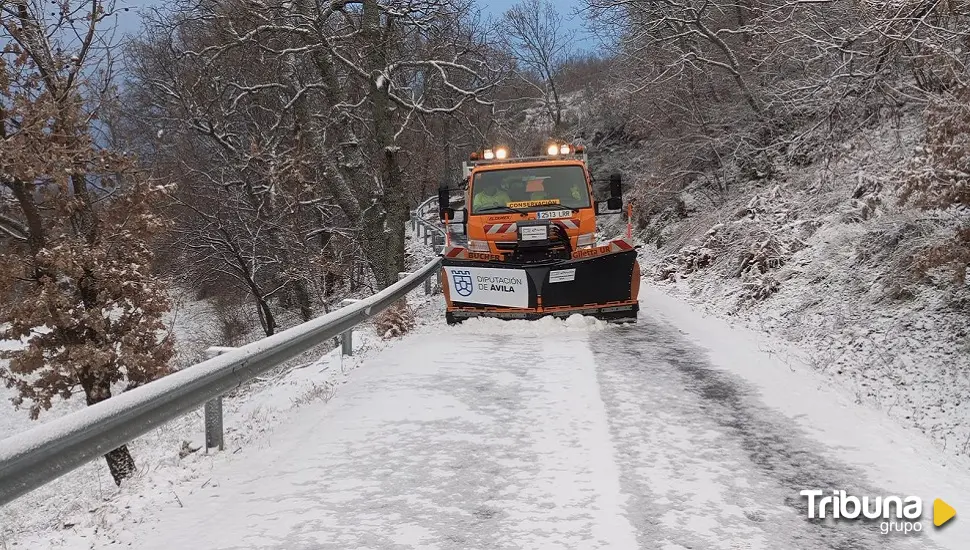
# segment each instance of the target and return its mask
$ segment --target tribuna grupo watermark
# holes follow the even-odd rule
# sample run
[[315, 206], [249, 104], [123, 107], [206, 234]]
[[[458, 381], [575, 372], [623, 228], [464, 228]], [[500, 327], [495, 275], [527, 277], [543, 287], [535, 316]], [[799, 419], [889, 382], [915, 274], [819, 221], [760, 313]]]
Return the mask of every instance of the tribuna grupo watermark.
[[865, 496], [859, 497], [847, 494], [844, 490], [833, 491], [826, 497], [824, 490], [801, 490], [799, 494], [808, 498], [808, 518], [813, 519], [840, 518], [851, 519], [865, 518], [872, 520], [882, 519], [880, 526], [880, 533], [899, 532], [905, 534], [921, 531], [923, 527], [921, 521], [923, 510], [923, 500], [915, 496], [902, 497], [898, 496]]

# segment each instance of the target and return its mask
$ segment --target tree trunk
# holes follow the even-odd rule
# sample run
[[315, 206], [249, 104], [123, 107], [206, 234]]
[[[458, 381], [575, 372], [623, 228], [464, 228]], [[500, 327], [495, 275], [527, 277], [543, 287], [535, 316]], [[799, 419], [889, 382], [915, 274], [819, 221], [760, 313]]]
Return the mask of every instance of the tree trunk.
[[[749, 0], [740, 0], [736, 6], [737, 25], [740, 30], [747, 25], [748, 21], [747, 13], [750, 13]], [[742, 43], [746, 45], [750, 44], [751, 40], [750, 32], [744, 31], [741, 34]]]
[[[362, 240], [360, 244], [368, 266], [382, 289], [396, 281], [398, 266], [388, 264], [389, 250], [396, 247], [396, 243], [388, 246], [389, 235], [383, 229], [388, 222], [386, 215], [387, 198], [375, 196], [372, 175], [368, 173], [369, 159], [376, 158], [370, 154], [375, 152], [378, 158], [383, 158], [383, 150], [394, 141], [386, 87], [377, 88], [375, 72], [383, 67], [383, 54], [388, 45], [383, 42], [381, 28], [381, 8], [376, 0], [365, 0], [362, 4], [361, 34], [366, 52], [365, 70], [371, 76], [369, 86], [372, 97], [369, 107], [374, 120], [375, 134], [372, 147], [364, 150], [350, 120], [343, 123], [339, 158], [329, 156], [323, 160], [326, 173], [319, 179], [333, 195], [335, 201], [347, 217], [360, 228]], [[342, 95], [333, 59], [322, 52], [312, 57], [324, 84], [323, 93], [332, 105], [347, 100]], [[351, 279], [351, 291], [357, 281]], [[401, 246], [403, 250], [403, 232]]]
[[83, 237], [89, 245], [95, 244], [98, 239], [98, 221], [92, 210], [90, 197], [87, 188], [87, 182], [85, 177], [77, 174], [71, 176], [72, 187], [74, 195], [81, 203], [81, 207], [76, 209], [72, 217], [72, 221], [76, 234]]
[[301, 279], [293, 279], [293, 289], [295, 297], [301, 313], [301, 317], [304, 322], [310, 321], [314, 316], [310, 295], [305, 281]]
[[[110, 472], [116, 484], [120, 486], [123, 480], [130, 477], [137, 469], [134, 461], [126, 445], [122, 445], [104, 455]], [[88, 407], [111, 398], [110, 383], [95, 373], [80, 373], [79, 382], [84, 390]]]
[[409, 217], [409, 211], [405, 195], [403, 174], [397, 157], [399, 153], [388, 149], [385, 153], [385, 159], [387, 170], [386, 203], [387, 262], [390, 280], [388, 285], [397, 282], [399, 273], [407, 270], [405, 252], [405, 237], [406, 227]]
[[561, 130], [562, 120], [562, 106], [557, 87], [556, 86], [555, 81], [548, 66], [546, 68], [548, 81], [551, 92], [553, 96], [554, 112], [554, 133], [558, 136]]
[[259, 317], [264, 333], [267, 337], [274, 335], [277, 325], [271, 309], [268, 303], [259, 293], [258, 288], [252, 287], [251, 289], [255, 300]]
[[403, 188], [404, 184], [397, 161], [399, 149], [395, 144], [394, 114], [386, 83], [379, 85], [378, 73], [383, 69], [387, 52], [392, 48], [389, 41], [393, 35], [393, 20], [388, 20], [382, 30], [380, 5], [376, 0], [365, 0], [363, 4], [362, 35], [368, 48], [365, 58], [366, 70], [371, 77], [369, 84], [370, 95], [369, 106], [373, 123], [375, 160], [380, 159], [383, 166], [380, 175], [383, 185], [383, 193], [365, 213], [363, 230], [367, 240], [371, 242], [370, 246], [383, 253], [377, 261], [370, 259], [372, 268], [380, 288], [385, 288], [397, 282], [399, 272], [404, 270], [404, 227], [407, 217], [396, 216], [398, 209], [407, 210], [407, 202]]
[[[331, 297], [334, 293], [343, 278], [332, 271], [326, 271], [324, 278], [324, 284], [325, 288], [324, 293], [325, 297]], [[350, 270], [351, 279], [353, 279], [353, 266], [351, 266]]]
[[30, 189], [27, 184], [17, 179], [12, 179], [8, 185], [17, 200], [23, 214], [27, 222], [28, 232], [28, 244], [32, 254], [37, 255], [46, 245], [46, 236], [39, 208], [37, 207]]

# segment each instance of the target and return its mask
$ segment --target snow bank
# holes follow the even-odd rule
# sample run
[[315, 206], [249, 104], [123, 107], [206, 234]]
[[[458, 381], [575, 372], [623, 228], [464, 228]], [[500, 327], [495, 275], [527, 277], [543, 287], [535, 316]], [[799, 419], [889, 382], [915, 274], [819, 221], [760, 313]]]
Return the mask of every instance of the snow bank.
[[587, 316], [574, 314], [565, 319], [558, 319], [551, 317], [545, 317], [534, 321], [516, 320], [505, 320], [490, 318], [472, 318], [449, 328], [450, 332], [456, 334], [480, 334], [540, 336], [570, 332], [593, 332], [600, 331], [609, 326], [606, 322]]

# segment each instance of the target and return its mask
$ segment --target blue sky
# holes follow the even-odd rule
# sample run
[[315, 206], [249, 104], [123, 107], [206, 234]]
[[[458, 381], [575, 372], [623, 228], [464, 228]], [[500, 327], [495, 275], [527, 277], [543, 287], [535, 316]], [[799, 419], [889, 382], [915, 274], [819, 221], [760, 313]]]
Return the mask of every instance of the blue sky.
[[[582, 22], [580, 17], [573, 18], [572, 14], [582, 3], [578, 0], [551, 0], [573, 29], [581, 30]], [[512, 6], [517, 3], [516, 0], [500, 0], [496, 1], [476, 0], [476, 2], [485, 14], [489, 14], [498, 17]]]
[[[118, 0], [118, 7], [129, 7], [129, 12], [120, 12], [118, 17], [122, 33], [137, 33], [140, 29], [140, 17], [137, 12], [142, 8], [149, 6], [162, 6], [166, 4], [166, 0]], [[567, 21], [569, 27], [577, 32], [576, 39], [578, 48], [590, 47], [592, 43], [591, 38], [583, 34], [583, 23], [581, 17], [573, 17], [572, 13], [582, 4], [579, 0], [551, 0], [556, 6]], [[485, 15], [497, 18], [516, 2], [516, 0], [499, 0], [495, 1], [481, 0], [475, 0]]]
[[[588, 48], [592, 46], [592, 37], [586, 35], [583, 22], [582, 16], [573, 16], [573, 13], [583, 4], [578, 0], [550, 0], [557, 7], [567, 24], [566, 27], [576, 31], [575, 41], [576, 40], [577, 49]], [[496, 1], [476, 0], [476, 2], [481, 8], [485, 14], [489, 14], [496, 18], [500, 16], [518, 1], [514, 0], [502, 0]]]

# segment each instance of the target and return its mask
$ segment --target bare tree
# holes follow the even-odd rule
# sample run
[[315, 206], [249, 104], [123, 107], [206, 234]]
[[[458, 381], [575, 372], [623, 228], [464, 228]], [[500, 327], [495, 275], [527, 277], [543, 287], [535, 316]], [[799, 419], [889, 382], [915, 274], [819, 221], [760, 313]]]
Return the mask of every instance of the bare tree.
[[542, 84], [541, 91], [545, 107], [557, 131], [562, 123], [562, 102], [556, 80], [568, 57], [575, 32], [565, 28], [563, 19], [555, 5], [547, 0], [523, 0], [505, 13], [502, 21], [508, 47], [513, 53], [516, 60], [529, 70], [537, 73]]
[[[153, 256], [148, 240], [166, 224], [155, 211], [166, 190], [145, 180], [125, 153], [100, 147], [91, 135], [101, 109], [112, 100], [110, 28], [103, 24], [112, 13], [113, 5], [99, 0], [57, 2], [52, 13], [48, 2], [16, 0], [0, 3], [0, 31], [6, 44], [0, 54], [0, 193], [3, 197], [0, 226], [10, 239], [0, 255], [0, 326], [9, 323], [0, 338], [26, 339], [25, 349], [2, 352], [11, 364], [0, 371], [0, 379], [18, 391], [14, 405], [30, 404], [30, 417], [35, 418], [58, 397], [68, 398], [81, 389], [89, 406], [111, 398], [113, 384], [141, 385], [167, 373], [173, 347], [161, 318], [169, 306], [163, 287], [151, 271]], [[126, 445], [105, 454], [112, 476], [118, 484], [136, 469]]]
[[[413, 2], [367, 0], [362, 2], [279, 2], [257, 5], [244, 2], [186, 3], [169, 15], [158, 17], [132, 52], [136, 104], [151, 117], [143, 119], [146, 137], [161, 133], [168, 138], [150, 145], [171, 173], [188, 175], [187, 184], [241, 189], [247, 197], [248, 209], [276, 222], [260, 238], [280, 253], [280, 273], [295, 273], [291, 266], [305, 264], [305, 252], [321, 257], [334, 254], [315, 245], [336, 235], [358, 251], [381, 287], [394, 283], [405, 268], [404, 235], [414, 180], [407, 172], [424, 140], [436, 137], [429, 129], [444, 117], [459, 122], [477, 110], [491, 110], [486, 97], [503, 73], [495, 67], [480, 36], [468, 21], [468, 5], [452, 0], [429, 0]], [[176, 153], [180, 143], [208, 152], [190, 165], [185, 155]], [[317, 275], [305, 272], [296, 281], [315, 280]]]
[[965, 36], [966, 16], [958, 5], [935, 3], [882, 3], [840, 4], [830, 1], [767, 3], [757, 0], [735, 0], [654, 2], [650, 0], [586, 0], [585, 5], [597, 35], [616, 39], [604, 46], [617, 56], [617, 71], [611, 78], [616, 95], [624, 95], [630, 127], [651, 137], [663, 185], [683, 186], [690, 182], [712, 185], [712, 196], [722, 196], [730, 182], [766, 179], [776, 172], [775, 160], [802, 165], [831, 154], [843, 139], [907, 103], [927, 101], [927, 96], [949, 86], [961, 63], [943, 59], [966, 56], [958, 45]]

